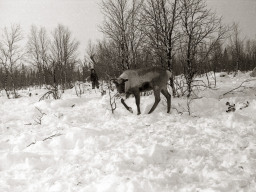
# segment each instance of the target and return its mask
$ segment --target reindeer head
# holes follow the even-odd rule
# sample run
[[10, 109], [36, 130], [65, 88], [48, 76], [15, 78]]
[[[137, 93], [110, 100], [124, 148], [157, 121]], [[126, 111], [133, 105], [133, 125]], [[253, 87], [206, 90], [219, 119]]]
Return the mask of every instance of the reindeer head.
[[129, 80], [127, 79], [118, 78], [116, 79], [112, 79], [114, 84], [115, 84], [116, 87], [118, 92], [121, 93], [125, 93], [125, 82]]

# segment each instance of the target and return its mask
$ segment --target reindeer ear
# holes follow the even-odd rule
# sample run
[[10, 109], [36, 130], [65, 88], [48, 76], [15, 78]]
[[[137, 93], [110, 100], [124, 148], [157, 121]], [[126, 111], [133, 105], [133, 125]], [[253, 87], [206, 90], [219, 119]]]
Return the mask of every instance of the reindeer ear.
[[114, 84], [121, 84], [129, 80], [127, 79], [117, 78], [115, 79], [111, 79], [111, 82], [112, 80]]

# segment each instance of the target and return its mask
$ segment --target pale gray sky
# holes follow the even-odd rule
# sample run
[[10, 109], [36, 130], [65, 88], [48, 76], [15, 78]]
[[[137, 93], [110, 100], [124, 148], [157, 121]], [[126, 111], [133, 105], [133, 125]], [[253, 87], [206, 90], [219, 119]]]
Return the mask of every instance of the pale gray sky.
[[[80, 51], [83, 55], [89, 40], [95, 41], [103, 36], [99, 30], [98, 26], [102, 23], [103, 19], [100, 9], [99, 4], [102, 0], [0, 0], [0, 28], [16, 23], [20, 24], [26, 36], [32, 24], [46, 27], [49, 32], [53, 30], [59, 23], [68, 26], [75, 38], [80, 41]], [[238, 22], [244, 36], [252, 38], [256, 38], [256, 0], [207, 0], [209, 6], [215, 10], [218, 15], [223, 15], [224, 21], [229, 23]]]
[[25, 36], [27, 36], [31, 26], [33, 24], [37, 26], [45, 26], [48, 32], [52, 32], [55, 27], [59, 24], [62, 24], [68, 27], [71, 31], [73, 35], [80, 43], [80, 51], [83, 56], [84, 52], [89, 40], [95, 41], [103, 37], [102, 33], [99, 31], [98, 27], [102, 22], [103, 18], [99, 6], [100, 0], [0, 0], [0, 28], [14, 24], [20, 24], [23, 30]]
[[241, 34], [245, 37], [252, 38], [256, 39], [256, 0], [207, 0], [208, 5], [214, 10], [215, 10], [218, 15], [222, 15], [225, 22], [228, 23], [233, 24], [231, 23], [235, 22], [239, 23], [239, 26], [241, 30]]

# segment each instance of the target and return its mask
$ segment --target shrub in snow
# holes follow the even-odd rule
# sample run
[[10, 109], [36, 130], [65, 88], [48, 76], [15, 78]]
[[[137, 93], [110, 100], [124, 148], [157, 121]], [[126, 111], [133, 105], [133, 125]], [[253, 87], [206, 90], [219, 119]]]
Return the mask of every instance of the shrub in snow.
[[40, 101], [45, 99], [49, 99], [52, 95], [53, 99], [54, 99], [56, 100], [61, 98], [61, 92], [58, 85], [52, 85], [47, 88], [49, 90], [38, 100]]
[[81, 82], [77, 81], [77, 83], [76, 81], [74, 86], [76, 94], [78, 97], [81, 97], [82, 94], [84, 94], [84, 88], [83, 90], [84, 86], [83, 88], [83, 82]]
[[[113, 89], [111, 83], [111, 81], [107, 86], [109, 98], [109, 103], [111, 108], [112, 114], [113, 114], [117, 106], [116, 105], [116, 94], [113, 95]], [[103, 97], [103, 94], [102, 95]]]

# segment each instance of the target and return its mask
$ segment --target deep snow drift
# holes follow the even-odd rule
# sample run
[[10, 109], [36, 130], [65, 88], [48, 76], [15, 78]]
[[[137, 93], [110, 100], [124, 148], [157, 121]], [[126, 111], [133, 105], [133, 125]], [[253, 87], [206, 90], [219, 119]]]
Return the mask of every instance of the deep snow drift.
[[[222, 78], [218, 73], [216, 89], [208, 89], [198, 92], [198, 99], [189, 102], [191, 116], [188, 115], [187, 98], [173, 98], [171, 114], [166, 114], [166, 104], [164, 97], [154, 112], [150, 115], [146, 114], [152, 105], [154, 100], [153, 95], [140, 98], [142, 115], [130, 114], [118, 101], [114, 116], [109, 109], [109, 99], [107, 95], [102, 97], [99, 91], [89, 91], [80, 98], [76, 96], [74, 89], [66, 91], [61, 100], [49, 100], [39, 101], [40, 97], [46, 90], [32, 90], [32, 97], [26, 96], [29, 91], [21, 91], [22, 98], [7, 100], [5, 96], [0, 96], [0, 192], [29, 192], [61, 192], [65, 191], [78, 192], [157, 192], [198, 191], [221, 191], [225, 192], [244, 191], [255, 191], [256, 185], [256, 80], [245, 83], [243, 87], [223, 96], [223, 94], [238, 86], [246, 79], [252, 79], [248, 74], [239, 73], [238, 77], [227, 76]], [[236, 111], [227, 113], [226, 103], [235, 104]], [[136, 111], [134, 98], [128, 98], [127, 103]]]

